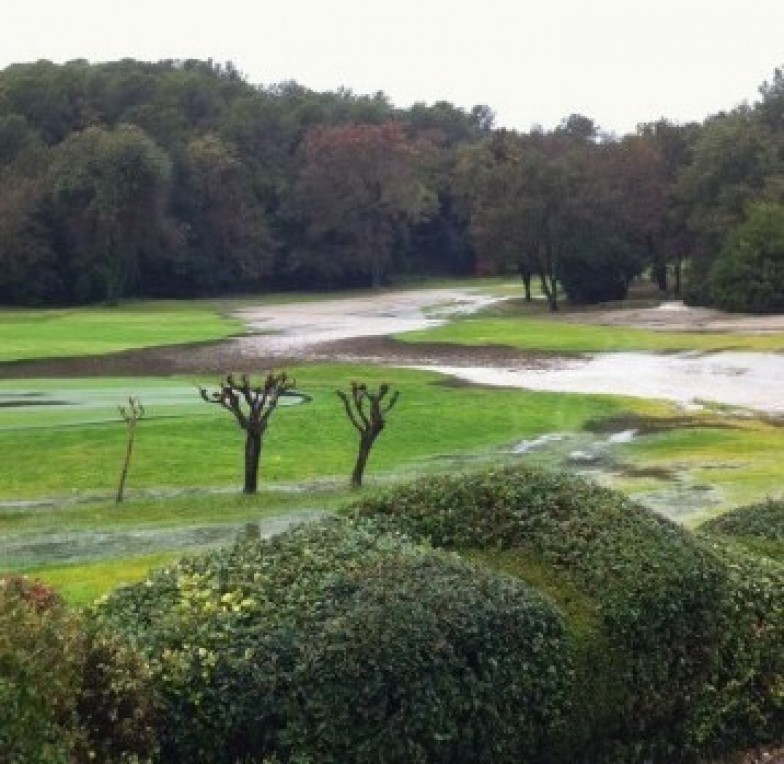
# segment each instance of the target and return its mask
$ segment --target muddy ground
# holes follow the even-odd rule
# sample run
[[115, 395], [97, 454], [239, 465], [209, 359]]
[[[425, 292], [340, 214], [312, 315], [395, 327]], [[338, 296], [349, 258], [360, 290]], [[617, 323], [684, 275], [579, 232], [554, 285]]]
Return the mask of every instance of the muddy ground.
[[[217, 342], [168, 346], [126, 351], [106, 355], [0, 363], [0, 379], [50, 377], [137, 376], [263, 371], [306, 362], [349, 362], [398, 365], [454, 367], [498, 367], [508, 370], [550, 369], [559, 366], [559, 356], [503, 347], [462, 347], [444, 343], [406, 344], [390, 339], [389, 334], [437, 325], [451, 316], [481, 309], [502, 298], [489, 297], [474, 288], [382, 292], [378, 295], [244, 308], [232, 314], [247, 324], [249, 334]], [[730, 315], [712, 309], [684, 307], [681, 303], [665, 303], [656, 308], [563, 312], [558, 320], [674, 331], [767, 333], [784, 331], [784, 315], [764, 316]]]

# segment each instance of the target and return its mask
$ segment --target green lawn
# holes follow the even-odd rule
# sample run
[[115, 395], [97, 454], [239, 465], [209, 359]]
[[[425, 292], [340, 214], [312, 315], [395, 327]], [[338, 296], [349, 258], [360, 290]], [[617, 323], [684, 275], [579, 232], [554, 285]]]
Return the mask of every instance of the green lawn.
[[212, 303], [197, 301], [144, 301], [123, 304], [116, 307], [95, 306], [64, 309], [0, 309], [0, 361], [102, 354], [133, 348], [214, 340], [220, 339], [243, 331], [243, 324], [221, 316]]
[[442, 342], [470, 346], [507, 346], [529, 350], [562, 353], [617, 351], [677, 351], [690, 350], [707, 351], [730, 350], [784, 351], [784, 334], [754, 335], [749, 334], [665, 332], [623, 327], [582, 324], [563, 319], [550, 319], [525, 316], [501, 318], [467, 318], [439, 327], [397, 335], [397, 339], [411, 343]]
[[[0, 401], [19, 400], [22, 393], [36, 393], [30, 400], [62, 401], [62, 405], [0, 407], [0, 453], [12, 455], [0, 473], [0, 502], [56, 497], [53, 506], [0, 505], [0, 554], [7, 568], [30, 572], [56, 584], [74, 603], [87, 601], [117, 584], [143, 576], [148, 567], [220, 540], [225, 544], [248, 521], [311, 510], [332, 510], [349, 497], [348, 480], [356, 450], [356, 433], [346, 419], [334, 390], [358, 378], [374, 385], [388, 379], [401, 388], [401, 398], [373, 452], [367, 475], [367, 491], [418, 474], [503, 458], [503, 451], [520, 440], [553, 430], [579, 430], [587, 420], [650, 411], [649, 403], [599, 396], [579, 396], [477, 388], [452, 384], [436, 373], [334, 365], [293, 368], [300, 389], [313, 396], [312, 402], [279, 409], [271, 423], [262, 458], [262, 491], [252, 498], [241, 495], [243, 434], [226, 411], [199, 401], [192, 380], [175, 378], [0, 381]], [[125, 428], [115, 409], [129, 394], [140, 395], [148, 413], [138, 426], [136, 446], [123, 505], [112, 502], [125, 448]]]
[[784, 430], [780, 425], [746, 418], [708, 415], [705, 427], [673, 430], [633, 441], [623, 450], [626, 463], [637, 468], [671, 470], [678, 474], [680, 482], [689, 481], [696, 486], [704, 486], [721, 495], [721, 503], [713, 510], [690, 518], [690, 522], [716, 514], [729, 508], [760, 501], [768, 497], [784, 497], [784, 482], [781, 478], [781, 463], [784, 456]]
[[[128, 483], [128, 492], [180, 487], [229, 487], [241, 483], [243, 436], [228, 412], [199, 401], [192, 379], [130, 379], [0, 382], [0, 400], [19, 400], [20, 393], [40, 393], [67, 405], [0, 408], [0, 453], [12, 454], [12, 468], [0, 471], [0, 500], [90, 494], [111, 495], [117, 482], [125, 446], [125, 427], [115, 410], [130, 394], [139, 396], [148, 414], [138, 427], [136, 449]], [[604, 396], [583, 396], [503, 390], [448, 384], [436, 373], [337, 366], [305, 366], [294, 370], [299, 389], [313, 397], [313, 402], [279, 409], [265, 438], [261, 479], [268, 483], [307, 481], [325, 477], [348, 478], [356, 449], [355, 435], [333, 390], [358, 377], [374, 385], [386, 380], [396, 383], [402, 391], [400, 402], [390, 415], [390, 424], [373, 452], [369, 473], [407, 470], [440, 463], [438, 459], [493, 448], [548, 431], [579, 430], [586, 420], [630, 410], [639, 411], [645, 404]]]
[[[587, 440], [608, 437], [582, 431], [586, 424], [611, 418], [621, 430], [625, 419], [650, 418], [659, 421], [680, 415], [666, 403], [608, 396], [543, 393], [463, 385], [431, 372], [348, 365], [304, 365], [293, 370], [300, 390], [312, 396], [312, 402], [279, 409], [270, 426], [262, 454], [261, 491], [256, 497], [241, 496], [243, 435], [227, 412], [199, 400], [195, 386], [216, 380], [183, 378], [0, 380], [0, 504], [0, 560], [6, 553], [5, 567], [30, 572], [56, 584], [73, 602], [85, 602], [120, 583], [144, 577], [148, 568], [236, 534], [246, 523], [308, 510], [333, 510], [349, 497], [347, 485], [356, 450], [356, 433], [346, 419], [334, 391], [354, 380], [394, 382], [403, 392], [372, 455], [366, 477], [367, 491], [417, 475], [509, 460], [509, 446], [548, 433], [578, 433]], [[633, 494], [708, 486], [720, 500], [695, 509], [694, 518], [782, 493], [780, 465], [784, 431], [773, 423], [739, 418], [726, 411], [698, 414], [691, 426], [665, 430], [614, 447], [602, 479]], [[146, 302], [119, 307], [48, 311], [0, 310], [0, 359], [101, 353], [138, 346], [215, 339], [241, 330], [239, 324], [221, 318], [221, 314], [248, 302], [241, 299], [219, 302]], [[534, 314], [529, 316], [468, 318], [432, 331], [404, 334], [405, 341], [444, 341], [477, 345], [509, 345], [541, 351], [784, 349], [784, 336], [675, 334], [556, 321]], [[112, 502], [125, 450], [125, 427], [116, 410], [132, 394], [145, 404], [123, 506]], [[574, 446], [568, 443], [522, 457], [529, 462], [562, 467]], [[501, 282], [481, 282], [476, 285], [499, 294], [519, 287]], [[82, 558], [68, 546], [92, 538], [94, 544]], [[14, 501], [52, 499], [51, 505], [13, 506]], [[123, 538], [135, 540], [125, 549]]]

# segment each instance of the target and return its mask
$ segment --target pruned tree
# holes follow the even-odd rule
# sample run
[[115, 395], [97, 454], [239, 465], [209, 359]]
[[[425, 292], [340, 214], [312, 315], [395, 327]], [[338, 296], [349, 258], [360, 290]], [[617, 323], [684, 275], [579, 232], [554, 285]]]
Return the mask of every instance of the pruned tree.
[[264, 434], [268, 426], [270, 417], [278, 405], [280, 397], [294, 387], [296, 381], [285, 372], [270, 372], [261, 385], [252, 385], [249, 376], [244, 374], [237, 378], [231, 373], [221, 380], [217, 391], [209, 391], [199, 386], [200, 395], [205, 402], [219, 405], [231, 412], [239, 425], [246, 433], [244, 460], [244, 494], [253, 494], [257, 492], [259, 466]]
[[122, 503], [124, 496], [124, 490], [132, 454], [135, 438], [136, 424], [145, 416], [145, 411], [138, 397], [129, 396], [127, 406], [118, 406], [119, 414], [125, 422], [127, 427], [127, 445], [125, 458], [116, 497], [116, 504]]
[[351, 478], [351, 486], [355, 488], [361, 487], [364, 471], [372, 448], [377, 438], [386, 425], [385, 417], [399, 399], [399, 392], [386, 383], [380, 385], [377, 392], [370, 391], [366, 384], [353, 381], [350, 386], [350, 391], [335, 390], [343, 403], [347, 417], [359, 434], [359, 448], [356, 462]]

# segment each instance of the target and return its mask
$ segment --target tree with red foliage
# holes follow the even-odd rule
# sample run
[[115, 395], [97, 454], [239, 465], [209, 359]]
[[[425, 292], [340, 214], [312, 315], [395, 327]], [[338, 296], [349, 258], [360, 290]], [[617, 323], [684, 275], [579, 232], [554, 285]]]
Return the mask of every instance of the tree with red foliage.
[[436, 150], [430, 141], [410, 139], [402, 123], [388, 122], [383, 124], [356, 124], [313, 128], [306, 137], [302, 149], [302, 166], [295, 189], [295, 207], [305, 223], [309, 251], [323, 258], [325, 252], [332, 251], [340, 258], [343, 267], [335, 268], [328, 262], [313, 262], [313, 269], [322, 272], [354, 270], [368, 276], [374, 289], [381, 285], [386, 267], [390, 261], [396, 239], [405, 227], [427, 218], [435, 208], [436, 196], [427, 179], [429, 160]]

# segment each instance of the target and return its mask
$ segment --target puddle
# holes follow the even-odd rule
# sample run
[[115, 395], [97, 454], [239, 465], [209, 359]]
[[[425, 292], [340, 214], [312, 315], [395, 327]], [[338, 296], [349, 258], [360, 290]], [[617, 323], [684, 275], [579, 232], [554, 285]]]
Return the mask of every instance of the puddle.
[[487, 367], [415, 366], [411, 368], [433, 370], [476, 384], [554, 392], [619, 395], [673, 401], [688, 410], [707, 404], [739, 407], [771, 414], [784, 414], [784, 354], [739, 352], [657, 354], [624, 352], [595, 354], [577, 358], [568, 358], [549, 368], [506, 369]]
[[559, 433], [548, 433], [531, 440], [524, 440], [512, 447], [511, 453], [522, 455], [542, 448], [554, 443], [562, 441], [567, 435]]
[[360, 337], [377, 337], [430, 328], [444, 324], [450, 317], [472, 313], [507, 298], [487, 295], [478, 290], [463, 289], [438, 289], [380, 293], [371, 296], [247, 308], [235, 312], [234, 316], [245, 323], [250, 333], [257, 336], [243, 338], [242, 345], [250, 352], [269, 352], [281, 354], [296, 354], [315, 344]]
[[200, 551], [234, 542], [238, 537], [252, 535], [264, 538], [280, 533], [293, 526], [321, 518], [327, 514], [319, 510], [300, 510], [300, 511], [262, 520], [252, 524], [247, 522], [203, 525], [183, 528], [138, 529], [107, 532], [92, 531], [30, 534], [0, 540], [0, 555], [6, 568], [16, 568], [89, 562], [115, 557], [132, 557], [173, 550]]
[[612, 434], [608, 439], [608, 443], [629, 443], [637, 436], [637, 429], [630, 429]]

